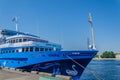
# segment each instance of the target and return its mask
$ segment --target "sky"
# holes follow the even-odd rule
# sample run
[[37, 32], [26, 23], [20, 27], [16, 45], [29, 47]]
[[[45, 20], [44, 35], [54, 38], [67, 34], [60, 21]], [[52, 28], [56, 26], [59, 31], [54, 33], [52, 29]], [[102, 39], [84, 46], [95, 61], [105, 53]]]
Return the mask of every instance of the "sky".
[[120, 52], [120, 4], [120, 0], [0, 0], [0, 29], [6, 29], [15, 30], [15, 23], [11, 21], [15, 16], [19, 16], [19, 20], [18, 22], [19, 27], [19, 31], [29, 33], [40, 36], [43, 39], [49, 40], [50, 42], [54, 42], [62, 45], [64, 51], [65, 50], [86, 50], [88, 45], [87, 44], [87, 38], [91, 39], [90, 23], [88, 21], [88, 17], [89, 19], [88, 13], [91, 12], [93, 20], [93, 24], [95, 36], [95, 44], [100, 53], [105, 51], [109, 51]]

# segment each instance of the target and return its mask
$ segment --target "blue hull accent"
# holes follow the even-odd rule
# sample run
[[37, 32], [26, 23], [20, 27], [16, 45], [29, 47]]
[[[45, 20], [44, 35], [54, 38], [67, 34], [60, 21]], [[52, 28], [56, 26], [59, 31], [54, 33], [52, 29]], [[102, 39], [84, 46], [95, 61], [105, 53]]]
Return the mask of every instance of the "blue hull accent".
[[[44, 72], [53, 73], [55, 75], [61, 75], [72, 76], [73, 80], [78, 80], [83, 72], [85, 70], [77, 64], [68, 59], [69, 60], [64, 60], [54, 61], [50, 62], [40, 63], [33, 65], [23, 67], [20, 69], [24, 69], [30, 71], [31, 71], [31, 70]], [[78, 59], [74, 60], [76, 61], [83, 66], [86, 67], [91, 60], [92, 59]]]

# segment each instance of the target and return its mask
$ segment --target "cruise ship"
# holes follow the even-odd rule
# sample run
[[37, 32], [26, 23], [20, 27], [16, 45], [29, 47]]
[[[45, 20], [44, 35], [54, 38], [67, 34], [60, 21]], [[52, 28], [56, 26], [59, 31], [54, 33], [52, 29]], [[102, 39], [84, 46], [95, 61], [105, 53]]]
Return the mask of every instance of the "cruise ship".
[[[0, 32], [1, 35], [0, 40], [0, 66], [3, 67], [16, 68], [28, 71], [38, 71], [51, 73], [55, 75], [61, 75], [72, 76], [73, 80], [75, 80], [79, 79], [85, 68], [92, 59], [96, 54], [98, 52], [95, 48], [94, 41], [91, 48], [87, 50], [80, 50], [66, 51], [62, 50], [62, 49], [61, 45], [54, 43], [50, 42], [50, 41], [42, 39], [38, 36], [22, 32], [18, 31], [17, 28], [17, 21], [16, 23], [16, 31], [5, 29], [1, 29]], [[92, 32], [93, 34], [93, 27], [91, 27]], [[94, 37], [93, 35], [92, 33], [92, 37]]]

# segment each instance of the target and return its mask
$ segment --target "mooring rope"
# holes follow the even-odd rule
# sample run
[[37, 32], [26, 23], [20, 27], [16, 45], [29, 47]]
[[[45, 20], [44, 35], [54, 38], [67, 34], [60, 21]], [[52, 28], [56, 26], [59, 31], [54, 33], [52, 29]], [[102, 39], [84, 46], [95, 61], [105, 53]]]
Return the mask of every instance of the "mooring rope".
[[[85, 70], [85, 69], [92, 75], [94, 75], [92, 76], [96, 78], [96, 80], [104, 80], [104, 79], [100, 77], [100, 76], [96, 74], [92, 71], [88, 69], [87, 69], [82, 65], [67, 55], [65, 53], [66, 58], [67, 57], [75, 63], [79, 65], [79, 66]], [[80, 80], [80, 79], [79, 78], [79, 80]]]

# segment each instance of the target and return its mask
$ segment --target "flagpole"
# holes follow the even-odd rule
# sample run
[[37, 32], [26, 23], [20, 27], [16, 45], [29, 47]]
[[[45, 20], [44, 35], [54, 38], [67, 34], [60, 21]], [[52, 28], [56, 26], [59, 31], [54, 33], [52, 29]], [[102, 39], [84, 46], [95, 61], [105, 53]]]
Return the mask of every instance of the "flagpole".
[[91, 28], [91, 32], [92, 42], [92, 49], [96, 49], [94, 39], [94, 31], [93, 26], [91, 13], [89, 13], [89, 20]]
[[14, 17], [16, 18], [16, 22], [15, 20], [16, 24], [16, 31], [18, 31], [18, 17]]
[[12, 21], [15, 22], [16, 31], [18, 31], [18, 17], [17, 16], [13, 18]]

